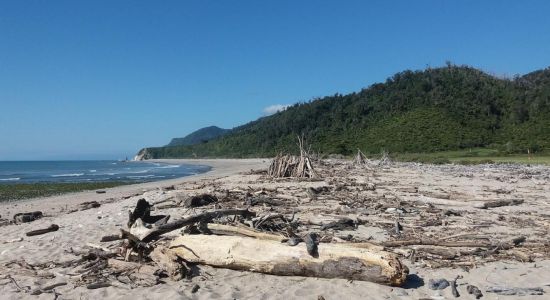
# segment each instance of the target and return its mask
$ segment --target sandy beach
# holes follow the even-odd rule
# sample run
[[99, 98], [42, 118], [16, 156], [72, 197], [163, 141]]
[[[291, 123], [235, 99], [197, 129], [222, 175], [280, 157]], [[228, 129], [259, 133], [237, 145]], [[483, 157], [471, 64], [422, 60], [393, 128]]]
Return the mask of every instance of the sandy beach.
[[[117, 187], [100, 194], [93, 191], [0, 204], [2, 218], [12, 218], [13, 214], [40, 210], [46, 216], [33, 222], [1, 227], [0, 250], [0, 292], [3, 299], [297, 299], [369, 299], [454, 299], [450, 289], [432, 290], [428, 288], [428, 280], [442, 278], [452, 280], [459, 276], [457, 283], [461, 299], [476, 299], [466, 291], [466, 285], [476, 285], [483, 293], [483, 299], [547, 299], [550, 291], [550, 251], [548, 247], [550, 223], [550, 168], [543, 166], [491, 165], [469, 166], [440, 166], [400, 163], [378, 166], [376, 162], [364, 167], [351, 166], [348, 162], [336, 161], [322, 165], [322, 179], [308, 181], [287, 179], [273, 180], [255, 171], [268, 168], [268, 159], [219, 159], [213, 160], [163, 160], [167, 162], [199, 164], [212, 166], [212, 171], [178, 179]], [[128, 211], [133, 209], [138, 199], [144, 198], [152, 204], [199, 193], [226, 194], [235, 193], [234, 200], [221, 200], [221, 207], [242, 207], [243, 191], [257, 192], [265, 189], [269, 191], [268, 195], [288, 201], [285, 207], [253, 206], [251, 210], [261, 213], [273, 211], [295, 216], [308, 228], [346, 217], [361, 221], [355, 229], [330, 232], [335, 240], [351, 235], [354, 241], [384, 242], [420, 236], [443, 238], [469, 234], [488, 241], [507, 240], [519, 236], [526, 237], [525, 245], [484, 256], [463, 253], [479, 253], [474, 249], [463, 249], [452, 259], [426, 248], [414, 246], [393, 248], [388, 250], [399, 254], [402, 261], [410, 270], [409, 281], [402, 287], [391, 287], [369, 282], [292, 276], [279, 276], [201, 266], [199, 275], [177, 281], [166, 279], [161, 283], [146, 287], [118, 283], [104, 288], [90, 289], [76, 283], [80, 276], [71, 267], [62, 267], [59, 263], [74, 260], [77, 252], [99, 242], [102, 236], [117, 232], [128, 220]], [[503, 296], [485, 291], [494, 286], [519, 287], [541, 287], [545, 295]], [[192, 210], [176, 207], [154, 210], [154, 214], [169, 214], [173, 219], [212, 209], [212, 205]], [[480, 209], [475, 205], [497, 199], [524, 199], [520, 205]], [[59, 225], [59, 231], [31, 237], [25, 236], [25, 232], [47, 227], [51, 224]], [[307, 188], [331, 187], [331, 191], [311, 200], [308, 196]], [[24, 291], [50, 286], [63, 282], [52, 291], [34, 295]], [[391, 230], [397, 217], [403, 226], [403, 236], [395, 236]], [[77, 211], [80, 203], [98, 201], [101, 207]], [[114, 250], [117, 241], [100, 245]], [[523, 261], [516, 252], [524, 253], [528, 259]], [[413, 249], [418, 253], [414, 260], [410, 255]], [[438, 223], [426, 223], [435, 218]], [[403, 212], [395, 216], [402, 206]], [[446, 214], [450, 210], [457, 214]]]

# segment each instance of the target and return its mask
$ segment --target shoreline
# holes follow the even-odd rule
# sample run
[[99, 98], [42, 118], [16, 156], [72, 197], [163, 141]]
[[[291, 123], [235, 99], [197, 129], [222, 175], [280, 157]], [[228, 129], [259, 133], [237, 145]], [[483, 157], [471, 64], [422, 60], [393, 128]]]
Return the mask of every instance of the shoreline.
[[207, 172], [171, 179], [124, 185], [102, 189], [107, 192], [103, 194], [97, 194], [95, 190], [90, 190], [60, 194], [51, 196], [22, 199], [21, 200], [0, 202], [0, 209], [4, 211], [0, 216], [5, 219], [11, 219], [15, 213], [35, 211], [41, 211], [53, 217], [59, 213], [50, 214], [61, 207], [69, 211], [84, 202], [93, 201], [101, 202], [107, 199], [128, 197], [138, 193], [144, 193], [152, 190], [164, 188], [173, 185], [178, 185], [190, 181], [208, 178], [223, 177], [256, 168], [261, 168], [267, 166], [268, 159], [154, 159], [147, 162], [157, 162], [171, 164], [205, 165], [212, 168]]
[[[168, 162], [212, 165], [212, 171], [177, 179], [113, 188], [105, 194], [83, 193], [36, 199], [24, 204], [14, 203], [0, 207], [19, 212], [30, 211], [26, 204], [33, 203], [44, 212], [44, 217], [30, 223], [12, 224], [2, 227], [4, 236], [0, 240], [0, 270], [16, 280], [20, 286], [36, 289], [65, 282], [54, 290], [67, 299], [151, 299], [155, 298], [223, 299], [227, 298], [246, 299], [291, 299], [322, 295], [328, 298], [367, 299], [452, 299], [450, 288], [435, 291], [429, 288], [429, 281], [443, 278], [451, 281], [459, 276], [458, 289], [467, 299], [466, 285], [474, 285], [484, 292], [483, 299], [501, 299], [499, 295], [486, 292], [490, 286], [542, 288], [547, 294], [550, 271], [550, 254], [545, 246], [548, 239], [547, 225], [548, 197], [550, 193], [550, 168], [542, 166], [444, 166], [403, 163], [391, 163], [381, 166], [376, 162], [360, 167], [343, 160], [326, 161], [316, 166], [324, 180], [274, 179], [247, 171], [268, 167], [269, 159], [240, 159], [213, 160], [196, 159], [192, 160], [161, 160]], [[386, 250], [398, 255], [402, 263], [409, 268], [410, 277], [403, 287], [392, 287], [367, 281], [293, 276], [282, 276], [212, 267], [201, 264], [196, 266], [200, 273], [181, 280], [166, 279], [151, 285], [122, 282], [110, 269], [92, 276], [76, 273], [82, 267], [65, 264], [82, 258], [81, 253], [100, 247], [113, 251], [120, 251], [121, 242], [100, 243], [101, 237], [119, 232], [128, 223], [128, 214], [142, 198], [154, 205], [153, 215], [168, 215], [175, 220], [215, 209], [245, 208], [249, 205], [243, 202], [248, 193], [263, 194], [266, 198], [281, 201], [283, 205], [258, 205], [248, 208], [260, 215], [279, 214], [296, 217], [299, 233], [316, 232], [332, 239], [330, 243], [341, 243], [344, 238], [378, 244], [386, 242], [434, 237], [454, 242], [485, 242], [495, 246], [522, 235], [526, 242], [485, 256], [483, 249], [491, 250], [494, 246], [464, 247], [419, 245], [389, 246]], [[170, 205], [190, 196], [205, 193], [215, 195], [221, 199], [218, 203], [191, 209]], [[8, 277], [1, 278], [0, 291], [7, 299], [31, 298], [30, 294], [20, 292]], [[505, 199], [526, 199], [521, 204], [485, 209], [476, 208], [476, 204]], [[358, 224], [352, 228], [321, 230], [319, 226], [344, 218], [357, 220]], [[89, 290], [81, 277], [94, 281], [105, 274], [112, 286]], [[58, 231], [36, 236], [26, 236], [26, 232], [50, 227], [53, 223], [59, 226]], [[96, 199], [100, 207], [82, 209], [76, 204]], [[394, 220], [400, 214], [401, 234], [394, 234]], [[313, 199], [306, 193], [311, 189], [322, 191]], [[166, 235], [168, 240], [180, 234], [175, 231]], [[37, 268], [32, 270], [21, 267], [28, 264]], [[176, 189], [161, 189], [171, 185]], [[43, 294], [42, 299], [54, 295]], [[1, 211], [4, 219], [7, 209]]]

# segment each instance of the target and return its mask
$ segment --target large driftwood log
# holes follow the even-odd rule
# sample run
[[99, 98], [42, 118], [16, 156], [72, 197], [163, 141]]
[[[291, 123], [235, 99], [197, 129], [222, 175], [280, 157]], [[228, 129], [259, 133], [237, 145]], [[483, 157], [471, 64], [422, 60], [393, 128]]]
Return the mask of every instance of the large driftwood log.
[[368, 281], [396, 286], [402, 285], [405, 281], [409, 269], [402, 264], [394, 254], [374, 249], [366, 249], [346, 246], [345, 244], [318, 244], [318, 259], [310, 256], [305, 247], [291, 247], [276, 241], [262, 240], [246, 237], [201, 235], [187, 235], [176, 238], [169, 247], [181, 258], [190, 262], [238, 270], [245, 270], [276, 275], [305, 276], [328, 278], [342, 278], [346, 279]]

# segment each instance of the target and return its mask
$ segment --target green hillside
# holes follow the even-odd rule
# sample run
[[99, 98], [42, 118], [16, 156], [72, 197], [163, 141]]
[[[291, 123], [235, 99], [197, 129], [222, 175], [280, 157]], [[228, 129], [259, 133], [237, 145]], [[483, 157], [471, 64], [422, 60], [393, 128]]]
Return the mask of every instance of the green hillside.
[[233, 157], [272, 156], [281, 151], [296, 151], [296, 134], [304, 135], [314, 150], [323, 153], [349, 154], [359, 148], [366, 152], [378, 153], [383, 149], [395, 153], [430, 152], [489, 147], [511, 153], [524, 152], [528, 149], [535, 152], [550, 149], [550, 68], [511, 79], [497, 78], [474, 68], [449, 64], [445, 67], [397, 73], [383, 83], [374, 84], [358, 92], [345, 95], [335, 95], [297, 104], [271, 116], [265, 117], [236, 128], [228, 134], [205, 143], [189, 146], [148, 148], [140, 150], [150, 158], [202, 157]]
[[207, 142], [230, 132], [230, 129], [223, 129], [216, 126], [208, 126], [210, 127], [205, 127], [195, 131], [182, 138], [176, 138], [172, 139], [170, 143], [165, 147], [180, 146], [193, 145]]

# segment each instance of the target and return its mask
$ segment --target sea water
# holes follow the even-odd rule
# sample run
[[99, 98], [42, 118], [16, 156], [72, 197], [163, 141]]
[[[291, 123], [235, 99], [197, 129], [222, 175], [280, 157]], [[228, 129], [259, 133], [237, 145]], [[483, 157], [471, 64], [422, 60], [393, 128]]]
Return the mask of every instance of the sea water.
[[94, 182], [116, 181], [133, 182], [146, 182], [177, 178], [202, 173], [210, 170], [211, 168], [206, 166], [183, 164], [170, 164], [154, 162], [140, 161], [103, 161], [0, 161], [0, 184], [17, 183], [38, 183], [42, 182], [57, 183], [71, 183]]

